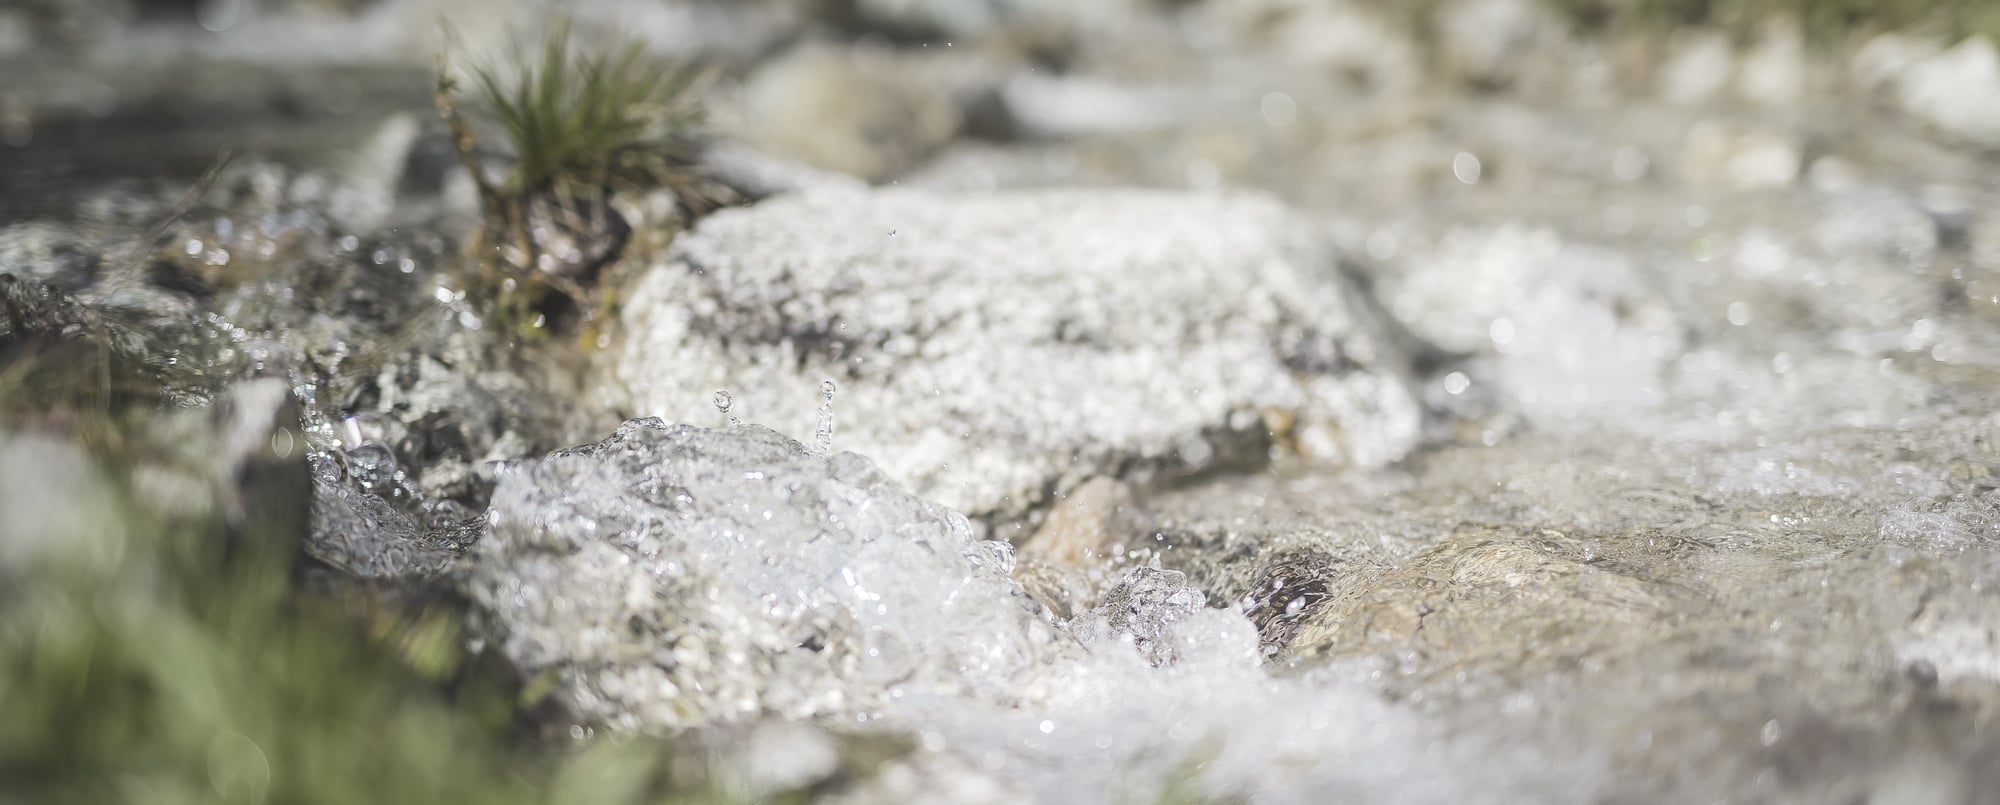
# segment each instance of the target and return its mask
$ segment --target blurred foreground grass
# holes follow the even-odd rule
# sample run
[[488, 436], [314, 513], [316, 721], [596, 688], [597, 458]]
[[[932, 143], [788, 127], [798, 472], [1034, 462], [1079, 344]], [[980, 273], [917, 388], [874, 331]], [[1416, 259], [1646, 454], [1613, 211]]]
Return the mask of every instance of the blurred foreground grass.
[[[232, 478], [211, 473], [223, 439], [200, 433], [211, 412], [163, 410], [141, 393], [114, 400], [91, 390], [101, 375], [86, 349], [62, 353], [74, 393], [0, 393], [0, 804], [33, 803], [727, 802], [684, 742], [646, 739], [598, 741], [586, 750], [539, 734], [510, 671], [462, 652], [462, 609], [437, 591], [373, 594], [300, 558], [308, 495], [300, 443], [263, 446]], [[44, 354], [20, 352], [0, 336], [0, 369], [47, 382], [61, 371]]]

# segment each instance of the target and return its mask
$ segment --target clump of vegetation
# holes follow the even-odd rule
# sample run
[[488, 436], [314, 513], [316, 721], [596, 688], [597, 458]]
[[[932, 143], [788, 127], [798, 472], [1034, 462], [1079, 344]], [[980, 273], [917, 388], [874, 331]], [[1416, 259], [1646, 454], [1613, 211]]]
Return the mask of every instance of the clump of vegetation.
[[703, 214], [721, 203], [719, 194], [706, 187], [691, 168], [691, 139], [702, 118], [698, 98], [702, 72], [689, 65], [671, 66], [652, 59], [640, 42], [624, 41], [597, 50], [576, 45], [568, 21], [558, 19], [526, 62], [511, 70], [488, 64], [470, 68], [478, 96], [511, 147], [512, 167], [498, 182], [488, 177], [478, 154], [477, 135], [458, 105], [457, 85], [445, 56], [440, 57], [436, 102], [453, 135], [455, 148], [478, 187], [484, 220], [475, 244], [501, 312], [512, 322], [538, 322], [547, 318], [550, 289], [587, 314], [592, 307], [590, 285], [599, 270], [618, 255], [632, 235], [630, 225], [612, 202], [616, 192], [669, 188], [689, 214]]
[[1975, 34], [2000, 35], [2000, 0], [1545, 0], [1583, 28], [1713, 26], [1746, 36], [1773, 19], [1796, 21], [1810, 40], [1823, 43], [1837, 42], [1849, 36], [1889, 30], [1917, 28], [1952, 37]]

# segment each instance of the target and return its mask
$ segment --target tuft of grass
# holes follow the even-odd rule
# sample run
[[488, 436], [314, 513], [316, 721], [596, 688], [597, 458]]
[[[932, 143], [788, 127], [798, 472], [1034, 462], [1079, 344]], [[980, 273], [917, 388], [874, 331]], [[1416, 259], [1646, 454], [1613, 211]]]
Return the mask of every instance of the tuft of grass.
[[455, 147], [478, 188], [485, 219], [474, 250], [496, 270], [486, 272], [498, 314], [517, 331], [531, 334], [563, 312], [550, 304], [551, 289], [589, 317], [592, 312], [590, 282], [601, 267], [615, 259], [630, 236], [630, 226], [611, 203], [614, 193], [665, 187], [673, 192], [683, 209], [696, 216], [719, 206], [721, 199], [705, 189], [692, 168], [691, 143], [703, 117], [698, 99], [704, 72], [691, 65], [670, 65], [651, 58], [641, 42], [624, 39], [596, 48], [579, 45], [566, 19], [557, 19], [537, 47], [515, 45], [525, 58], [511, 70], [489, 63], [469, 67], [478, 102], [494, 118], [512, 153], [512, 167], [498, 180], [489, 178], [478, 156], [476, 132], [461, 113], [447, 55], [440, 53], [436, 103], [452, 133]]
[[473, 68], [481, 95], [498, 116], [517, 156], [510, 182], [513, 193], [556, 192], [577, 195], [616, 185], [647, 185], [662, 182], [690, 130], [702, 120], [701, 108], [690, 99], [699, 74], [690, 66], [670, 67], [651, 60], [639, 41], [625, 41], [600, 52], [573, 48], [569, 23], [559, 20], [545, 38], [538, 59], [528, 63], [511, 79], [490, 65]]

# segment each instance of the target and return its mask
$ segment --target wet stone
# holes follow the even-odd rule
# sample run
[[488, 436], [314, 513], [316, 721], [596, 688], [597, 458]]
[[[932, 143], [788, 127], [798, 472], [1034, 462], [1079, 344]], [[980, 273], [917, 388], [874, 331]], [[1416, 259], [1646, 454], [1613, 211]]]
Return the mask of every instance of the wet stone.
[[1143, 481], [1265, 463], [1275, 441], [1329, 463], [1375, 467], [1401, 458], [1417, 442], [1422, 418], [1401, 355], [1339, 272], [1332, 251], [1283, 206], [1257, 196], [1203, 196], [1143, 191], [1054, 191], [971, 196], [891, 190], [866, 193], [809, 193], [715, 214], [678, 243], [671, 259], [639, 276], [622, 309], [627, 339], [607, 356], [603, 403], [615, 410], [690, 422], [714, 422], [713, 389], [730, 389], [737, 417], [795, 431], [816, 420], [816, 388], [823, 378], [837, 378], [841, 392], [836, 447], [872, 455], [892, 479], [980, 520], [1017, 521], [1061, 491], [1097, 474]]

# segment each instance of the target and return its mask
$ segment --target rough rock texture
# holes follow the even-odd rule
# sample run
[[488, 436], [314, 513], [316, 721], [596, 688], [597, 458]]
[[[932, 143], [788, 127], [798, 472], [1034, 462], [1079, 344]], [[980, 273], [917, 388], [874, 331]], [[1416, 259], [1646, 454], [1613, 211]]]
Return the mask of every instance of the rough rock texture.
[[726, 387], [744, 419], [795, 432], [814, 420], [822, 378], [839, 382], [837, 443], [880, 460], [890, 477], [974, 517], [1007, 520], [1092, 475], [1139, 477], [1263, 463], [1274, 435], [1317, 459], [1373, 467], [1400, 459], [1417, 440], [1422, 417], [1399, 355], [1335, 266], [1334, 256], [1283, 207], [1262, 198], [1123, 191], [1005, 193], [978, 197], [890, 191], [789, 197], [711, 216], [678, 244], [672, 259], [640, 277], [623, 308], [627, 339], [608, 356], [611, 406], [680, 421], [717, 421], [712, 394]]
[[465, 582], [470, 597], [490, 614], [505, 655], [527, 674], [554, 672], [559, 694], [583, 718], [621, 728], [662, 728], [737, 720], [765, 711], [797, 717], [881, 708], [891, 697], [955, 695], [1006, 701], [1009, 677], [1032, 667], [1036, 646], [1053, 644], [1059, 635], [1009, 579], [1013, 553], [1005, 543], [978, 541], [964, 516], [902, 492], [867, 459], [850, 453], [820, 455], [764, 427], [740, 426], [721, 431], [635, 419], [603, 442], [560, 452], [503, 476], [490, 516], [491, 532], [475, 549], [476, 565]]
[[1103, 477], [1089, 479], [1063, 495], [1049, 510], [1036, 532], [1021, 543], [1014, 577], [1032, 597], [1063, 619], [1073, 618], [1098, 598], [1098, 593], [1121, 580], [1105, 562], [1124, 556], [1129, 544], [1136, 544], [1156, 531], [1150, 517], [1136, 505], [1129, 485]]
[[[1991, 789], [1993, 738], [1978, 725], [1995, 711], [2000, 642], [1987, 625], [1996, 615], [1991, 484], [1941, 481], [1955, 473], [1985, 479], [1997, 458], [1988, 440], [1995, 419], [1983, 416], [1915, 427], [1911, 432], [1822, 436], [1772, 451], [1594, 436], [1588, 446], [1538, 433], [1488, 447], [1450, 448], [1391, 472], [1233, 479], [1140, 500], [1159, 517], [1165, 537], [1125, 559], [1180, 569], [1213, 599], [1238, 602], [1278, 665], [1297, 669], [1374, 657], [1392, 691], [1458, 712], [1468, 725], [1500, 717], [1503, 732], [1540, 741], [1582, 739], [1605, 753], [1617, 780], [1597, 801], [1654, 801], [1683, 790], [1704, 801], [1755, 787], [1774, 801], [1988, 801], [1963, 792]], [[1737, 474], [1788, 455], [1751, 490]]]

